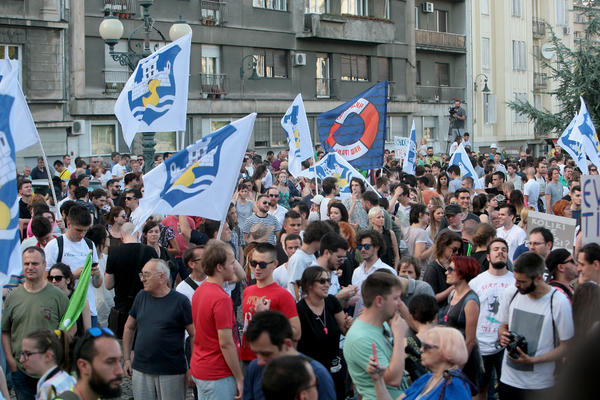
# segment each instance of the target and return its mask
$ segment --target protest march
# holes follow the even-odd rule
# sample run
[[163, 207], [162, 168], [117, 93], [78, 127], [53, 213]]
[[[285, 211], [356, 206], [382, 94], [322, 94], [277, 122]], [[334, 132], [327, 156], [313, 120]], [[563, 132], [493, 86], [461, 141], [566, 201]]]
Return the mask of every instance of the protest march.
[[[301, 93], [280, 114], [288, 148], [261, 154], [249, 146], [257, 114], [252, 113], [214, 131], [176, 153], [156, 153], [153, 159], [122, 153], [47, 159], [15, 70], [7, 60], [0, 60], [0, 282], [3, 291], [0, 399], [77, 399], [122, 398], [124, 383], [130, 385], [129, 399], [367, 399], [584, 399], [599, 352], [600, 326], [600, 142], [586, 103], [581, 97], [579, 110], [549, 153], [536, 156], [525, 150], [513, 157], [494, 144], [487, 153], [477, 150], [463, 129], [451, 129], [447, 153], [435, 154], [432, 146], [420, 144], [414, 120], [408, 137], [394, 138], [394, 146], [386, 148], [388, 81], [382, 81], [316, 117], [318, 143], [313, 143]], [[189, 33], [141, 60], [123, 88], [114, 109], [128, 147], [138, 132], [186, 130], [191, 37]], [[31, 145], [40, 147], [37, 165], [18, 169], [15, 154]]]

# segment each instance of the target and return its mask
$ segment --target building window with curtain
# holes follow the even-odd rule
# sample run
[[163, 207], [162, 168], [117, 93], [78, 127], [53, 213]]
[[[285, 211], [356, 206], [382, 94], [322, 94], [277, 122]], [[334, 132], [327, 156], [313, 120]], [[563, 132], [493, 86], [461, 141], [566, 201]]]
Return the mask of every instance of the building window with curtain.
[[526, 43], [523, 41], [519, 41], [513, 40], [512, 43], [513, 66], [513, 70], [526, 71]]
[[329, 11], [329, 1], [327, 0], [305, 0], [305, 13], [310, 13], [321, 14], [328, 13]]
[[316, 61], [316, 98], [330, 98], [330, 80], [329, 59], [328, 55], [324, 54], [317, 54]]
[[360, 16], [368, 16], [368, 0], [341, 0], [341, 13], [344, 14]]
[[253, 0], [253, 7], [260, 8], [282, 11], [287, 11], [287, 0]]
[[91, 145], [91, 154], [98, 155], [108, 155], [115, 151], [118, 151], [116, 139], [116, 124], [106, 124], [100, 125], [96, 124], [92, 124], [90, 129]]
[[282, 50], [260, 49], [254, 51], [254, 56], [256, 59], [256, 67], [257, 75], [263, 78], [288, 78], [288, 60], [287, 51]]
[[485, 124], [496, 124], [496, 95], [488, 93], [483, 93], [483, 118]]
[[6, 59], [10, 60], [17, 65], [18, 69], [18, 78], [22, 86], [22, 49], [20, 45], [6, 44], [0, 44], [0, 59]]
[[368, 60], [367, 56], [345, 55], [341, 55], [341, 80], [346, 81], [368, 81]]
[[490, 39], [485, 37], [482, 37], [481, 46], [481, 51], [482, 61], [481, 59], [482, 68], [487, 69], [491, 68], [490, 67]]
[[177, 132], [173, 131], [168, 132], [155, 132], [155, 143], [156, 141], [155, 150], [157, 152], [165, 152], [167, 151], [174, 152], [178, 151], [177, 138]]

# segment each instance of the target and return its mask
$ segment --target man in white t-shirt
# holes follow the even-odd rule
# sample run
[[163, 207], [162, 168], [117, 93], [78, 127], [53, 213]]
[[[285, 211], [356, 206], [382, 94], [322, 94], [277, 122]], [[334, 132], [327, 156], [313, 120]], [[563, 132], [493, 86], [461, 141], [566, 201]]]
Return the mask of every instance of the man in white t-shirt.
[[519, 245], [523, 244], [527, 238], [527, 235], [525, 231], [517, 225], [513, 224], [516, 218], [516, 210], [514, 206], [510, 204], [505, 204], [499, 209], [498, 215], [502, 226], [497, 229], [497, 236], [506, 240], [509, 248], [508, 253], [509, 258], [512, 262], [515, 251]]
[[[75, 279], [79, 280], [87, 257], [91, 249], [92, 252], [92, 270], [90, 279], [89, 286], [87, 296], [89, 304], [92, 322], [92, 326], [97, 326], [97, 312], [94, 292], [94, 288], [99, 288], [102, 284], [102, 277], [99, 269], [97, 265], [98, 261], [98, 256], [95, 246], [91, 240], [84, 238], [91, 224], [91, 215], [88, 208], [78, 204], [70, 208], [67, 218], [67, 230], [64, 235], [49, 242], [44, 249], [47, 265], [46, 269], [50, 270], [52, 266], [58, 262], [62, 262], [70, 267]], [[81, 284], [78, 280], [77, 284]]]
[[127, 172], [126, 164], [127, 162], [127, 158], [125, 157], [120, 157], [118, 163], [113, 166], [112, 171], [112, 178], [120, 180], [124, 178], [124, 177]]
[[476, 335], [484, 365], [484, 374], [480, 383], [480, 393], [487, 393], [494, 369], [497, 377], [501, 378], [501, 368], [504, 351], [496, 346], [498, 338], [498, 330], [500, 326], [498, 315], [504, 291], [515, 284], [513, 273], [507, 270], [508, 252], [508, 245], [504, 239], [494, 238], [487, 247], [488, 251], [487, 257], [490, 267], [469, 282], [470, 288], [478, 295], [480, 304]]
[[201, 264], [204, 247], [190, 247], [183, 253], [182, 260], [187, 267], [191, 269], [190, 275], [184, 280], [179, 283], [176, 288], [176, 291], [184, 295], [189, 299], [191, 304], [193, 294], [197, 288], [203, 283], [206, 278], [206, 274], [205, 274]]
[[524, 199], [527, 205], [532, 206], [538, 212], [538, 201], [540, 193], [540, 185], [535, 177], [535, 169], [532, 167], [528, 167], [526, 170], [527, 181], [524, 186]]
[[500, 344], [505, 347], [512, 343], [511, 332], [523, 336], [528, 344], [526, 353], [518, 346], [515, 353], [506, 351], [503, 360], [499, 391], [499, 400], [522, 399], [545, 395], [554, 384], [555, 362], [563, 357], [566, 353], [568, 341], [573, 337], [574, 330], [571, 307], [568, 299], [564, 294], [545, 283], [543, 277], [545, 262], [537, 253], [527, 252], [519, 257], [514, 266], [515, 288], [507, 289], [501, 302], [499, 317], [500, 322], [499, 335]]
[[284, 207], [278, 204], [279, 196], [279, 191], [277, 187], [273, 186], [267, 190], [267, 194], [269, 198], [269, 209], [268, 214], [272, 215], [278, 220], [280, 225], [283, 225], [286, 214], [288, 210]]
[[[293, 234], [291, 233], [286, 235], [282, 245], [283, 249], [289, 260], [302, 245], [302, 238], [297, 234]], [[282, 287], [288, 289], [288, 262], [283, 263], [285, 264], [280, 265], [274, 270], [273, 274], [273, 278], [276, 283]], [[292, 296], [295, 293], [291, 292]]]
[[329, 219], [328, 212], [328, 205], [331, 200], [335, 198], [339, 193], [340, 188], [336, 178], [332, 177], [328, 177], [323, 180], [323, 189], [324, 197], [320, 204], [320, 217], [322, 221]]

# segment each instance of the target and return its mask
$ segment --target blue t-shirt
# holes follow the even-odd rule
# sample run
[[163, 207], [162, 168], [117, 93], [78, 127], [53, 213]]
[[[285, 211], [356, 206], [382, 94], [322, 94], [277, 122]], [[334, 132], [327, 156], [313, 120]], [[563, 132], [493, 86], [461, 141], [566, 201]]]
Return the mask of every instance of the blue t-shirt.
[[[262, 389], [262, 377], [264, 366], [258, 365], [256, 358], [249, 365], [244, 379], [243, 400], [264, 400], [264, 397]], [[318, 380], [318, 398], [321, 400], [336, 400], [336, 395], [335, 388], [332, 377], [324, 366], [317, 361], [307, 357], [315, 375]], [[304, 356], [303, 354], [299, 353], [299, 355]]]
[[[442, 391], [442, 387], [447, 381], [443, 380], [430, 392], [426, 395], [420, 398], [420, 400], [436, 400], [440, 399], [457, 400], [471, 400], [471, 389], [466, 381], [454, 375], [446, 385], [444, 393], [444, 398], [440, 397]], [[427, 384], [433, 373], [427, 373], [419, 378], [404, 392], [405, 396], [404, 400], [415, 400], [423, 390]]]

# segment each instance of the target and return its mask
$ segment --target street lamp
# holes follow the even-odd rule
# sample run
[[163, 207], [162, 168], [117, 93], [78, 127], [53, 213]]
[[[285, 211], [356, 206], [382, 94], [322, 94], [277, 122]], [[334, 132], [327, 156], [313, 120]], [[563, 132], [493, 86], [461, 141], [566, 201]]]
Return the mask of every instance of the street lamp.
[[[488, 86], [488, 78], [486, 74], [481, 73], [477, 75], [476, 75], [474, 79], [473, 85], [473, 89], [475, 93], [475, 98], [473, 102], [473, 116], [474, 114], [473, 121], [473, 126], [477, 125], [476, 124], [477, 114], [477, 93], [478, 89], [477, 82], [479, 78], [483, 78], [483, 82], [484, 86], [482, 90], [481, 91], [482, 93], [487, 94], [491, 92], [491, 91]], [[473, 134], [473, 140], [475, 140], [476, 133], [474, 131]]]
[[[109, 53], [113, 60], [123, 66], [127, 66], [131, 72], [134, 70], [140, 60], [152, 54], [152, 50], [150, 47], [150, 35], [153, 31], [157, 33], [163, 42], [167, 41], [164, 35], [158, 28], [154, 26], [155, 20], [151, 17], [149, 8], [153, 5], [153, 0], [143, 0], [138, 3], [143, 9], [143, 23], [133, 29], [127, 38], [128, 51], [120, 52], [114, 50], [115, 45], [117, 44], [123, 35], [124, 29], [122, 22], [116, 17], [112, 13], [104, 18], [99, 27], [99, 33], [102, 38], [109, 47]], [[143, 132], [142, 146], [145, 163], [145, 172], [149, 171], [153, 165], [155, 150], [155, 132]], [[176, 40], [188, 33], [192, 32], [191, 27], [180, 18], [172, 25], [169, 31], [169, 36], [172, 42]], [[135, 34], [143, 28], [144, 42], [141, 51], [134, 51], [132, 40]], [[135, 43], [135, 47], [140, 47], [140, 43]]]

